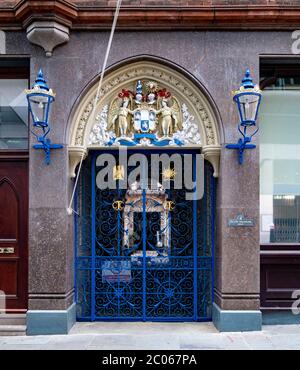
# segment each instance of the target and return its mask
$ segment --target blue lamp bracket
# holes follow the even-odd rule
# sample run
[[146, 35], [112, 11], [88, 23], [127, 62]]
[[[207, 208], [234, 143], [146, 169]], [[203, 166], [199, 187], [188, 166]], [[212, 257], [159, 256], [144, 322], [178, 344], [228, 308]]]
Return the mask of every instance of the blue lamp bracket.
[[[31, 90], [25, 90], [28, 102], [28, 107], [32, 118], [33, 124], [35, 131], [39, 130], [40, 136], [32, 130], [29, 131], [35, 136], [38, 143], [33, 145], [33, 149], [42, 150], [45, 152], [45, 163], [49, 166], [51, 159], [51, 149], [59, 149], [63, 148], [63, 144], [53, 144], [47, 136], [51, 129], [50, 125], [48, 121], [51, 104], [55, 101], [55, 93], [48, 86], [44, 78], [42, 70], [39, 70], [37, 77], [33, 86]], [[40, 108], [39, 109], [39, 113], [37, 113], [36, 107]]]
[[239, 139], [237, 144], [227, 144], [226, 147], [228, 149], [233, 149], [238, 150], [238, 157], [239, 163], [241, 166], [244, 162], [244, 154], [245, 150], [250, 149], [255, 149], [256, 145], [251, 143], [252, 139], [253, 136], [257, 133], [259, 129], [257, 128], [253, 134], [249, 136], [247, 136], [247, 126], [243, 126], [243, 131], [241, 130], [241, 126], [240, 123], [238, 129], [242, 136], [243, 137]]
[[[237, 105], [238, 110], [240, 118], [240, 122], [238, 125], [238, 130], [242, 137], [239, 139], [237, 144], [227, 144], [226, 147], [228, 149], [233, 149], [238, 151], [238, 160], [241, 165], [244, 163], [244, 156], [245, 150], [255, 149], [256, 145], [251, 143], [253, 136], [260, 130], [256, 127], [256, 123], [259, 109], [262, 96], [258, 85], [254, 85], [250, 74], [250, 70], [248, 68], [242, 81], [242, 84], [238, 90], [234, 92], [233, 100]], [[253, 132], [249, 136], [248, 130], [250, 127]]]
[[48, 125], [48, 129], [46, 131], [43, 127], [44, 134], [41, 136], [36, 135], [31, 129], [32, 134], [37, 138], [38, 144], [34, 144], [32, 147], [35, 149], [40, 150], [44, 150], [45, 154], [45, 161], [46, 165], [49, 165], [51, 161], [51, 149], [62, 149], [64, 145], [60, 144], [53, 144], [50, 139], [46, 137], [50, 131], [50, 127]]

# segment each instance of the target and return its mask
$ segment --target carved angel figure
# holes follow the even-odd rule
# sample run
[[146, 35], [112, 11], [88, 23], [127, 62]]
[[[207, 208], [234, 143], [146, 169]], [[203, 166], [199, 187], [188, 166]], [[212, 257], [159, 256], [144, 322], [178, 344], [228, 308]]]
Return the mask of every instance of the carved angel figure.
[[129, 132], [130, 128], [129, 127], [130, 119], [128, 122], [128, 116], [133, 114], [133, 110], [132, 112], [128, 107], [129, 103], [129, 99], [128, 98], [124, 98], [121, 105], [118, 110], [116, 114], [112, 117], [111, 124], [117, 137], [126, 137], [126, 136]]
[[164, 137], [169, 137], [173, 135], [173, 133], [180, 129], [178, 126], [179, 126], [176, 110], [168, 105], [168, 99], [163, 98], [161, 102], [161, 109], [156, 112], [159, 118], [159, 134], [163, 136]]

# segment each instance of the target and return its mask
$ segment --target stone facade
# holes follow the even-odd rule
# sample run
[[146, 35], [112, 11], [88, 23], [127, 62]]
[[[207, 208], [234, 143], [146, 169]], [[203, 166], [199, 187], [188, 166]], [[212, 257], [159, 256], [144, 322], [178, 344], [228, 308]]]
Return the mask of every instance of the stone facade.
[[[246, 68], [250, 68], [255, 81], [259, 81], [259, 58], [264, 55], [290, 55], [293, 42], [290, 31], [218, 31], [184, 30], [145, 32], [141, 30], [133, 32], [124, 30], [115, 34], [109, 60], [109, 70], [125, 64], [126, 60], [135, 61], [147, 56], [147, 60], [155, 59], [181, 70], [183, 75], [188, 73], [207, 90], [219, 120], [219, 132], [221, 144], [220, 171], [217, 188], [217, 230], [215, 276], [215, 301], [222, 316], [222, 311], [241, 311], [254, 313], [255, 329], [259, 324], [259, 148], [247, 152], [244, 166], [238, 164], [236, 152], [225, 149], [225, 144], [234, 142], [238, 140], [237, 123], [238, 119], [235, 107], [232, 103], [231, 91], [239, 86]], [[69, 42], [56, 48], [51, 58], [47, 58], [42, 48], [29, 43], [24, 30], [12, 30], [6, 29], [6, 55], [31, 56], [31, 85], [34, 81], [38, 70], [41, 66], [49, 84], [57, 93], [57, 99], [53, 107], [51, 141], [64, 144], [64, 149], [53, 152], [51, 166], [45, 167], [42, 153], [30, 149], [29, 262], [29, 310], [54, 310], [67, 311], [74, 303], [74, 252], [73, 219], [66, 212], [74, 182], [68, 175], [68, 151], [71, 113], [83, 96], [84, 88], [96, 79], [102, 64], [109, 35], [108, 31], [90, 30], [71, 30]], [[249, 1], [217, 0], [197, 1], [187, 0], [125, 1], [123, 5], [179, 6], [261, 5], [292, 5], [298, 1], [272, 0]], [[233, 229], [228, 227], [228, 220], [242, 213], [255, 221], [255, 228]], [[114, 5], [115, 1], [74, 1], [78, 5]], [[257, 135], [255, 142], [260, 141]]]
[[[217, 218], [216, 281], [216, 303], [224, 310], [259, 310], [259, 150], [246, 152], [246, 162], [243, 167], [238, 164], [235, 151], [226, 150], [223, 144], [237, 141], [237, 117], [230, 93], [239, 84], [245, 68], [250, 67], [256, 82], [259, 76], [259, 56], [265, 54], [289, 54], [292, 41], [290, 32], [264, 33], [249, 32], [245, 33], [225, 32], [159, 32], [155, 33], [133, 32], [122, 32], [115, 35], [109, 62], [110, 67], [129, 58], [144, 55], [152, 55], [168, 62], [170, 67], [174, 63], [190, 73], [205, 86], [219, 112], [221, 120], [219, 129], [222, 145], [220, 173], [218, 184]], [[73, 219], [65, 212], [69, 201], [72, 184], [68, 176], [68, 126], [70, 113], [77, 101], [81, 96], [82, 89], [98, 74], [108, 37], [107, 32], [72, 32], [69, 43], [57, 48], [51, 59], [46, 58], [41, 48], [29, 44], [24, 32], [6, 32], [7, 55], [31, 55], [31, 83], [35, 79], [38, 69], [42, 66], [49, 83], [57, 91], [57, 100], [53, 107], [52, 117], [53, 127], [51, 134], [52, 141], [63, 143], [65, 148], [54, 153], [51, 166], [45, 168], [43, 160], [43, 154], [32, 150], [30, 154], [30, 229], [29, 253], [30, 257], [29, 291], [29, 310], [63, 310], [68, 308], [73, 300], [74, 283], [73, 274], [73, 240], [72, 229]], [[230, 229], [227, 225], [228, 219], [235, 217], [239, 212], [255, 220], [255, 229]]]

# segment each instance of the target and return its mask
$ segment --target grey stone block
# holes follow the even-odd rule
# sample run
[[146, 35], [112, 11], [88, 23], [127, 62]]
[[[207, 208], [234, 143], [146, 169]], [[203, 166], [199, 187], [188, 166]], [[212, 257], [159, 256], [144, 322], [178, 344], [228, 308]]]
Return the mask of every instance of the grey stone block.
[[27, 335], [33, 335], [66, 334], [70, 331], [76, 320], [76, 304], [74, 303], [66, 310], [47, 310], [27, 311]]
[[222, 310], [214, 302], [213, 307], [213, 321], [217, 329], [221, 332], [251, 331], [260, 331], [262, 328], [262, 313], [257, 310]]
[[264, 326], [265, 325], [287, 325], [300, 324], [300, 314], [297, 315], [293, 314], [291, 310], [279, 310], [275, 311], [266, 311], [262, 313], [262, 318]]

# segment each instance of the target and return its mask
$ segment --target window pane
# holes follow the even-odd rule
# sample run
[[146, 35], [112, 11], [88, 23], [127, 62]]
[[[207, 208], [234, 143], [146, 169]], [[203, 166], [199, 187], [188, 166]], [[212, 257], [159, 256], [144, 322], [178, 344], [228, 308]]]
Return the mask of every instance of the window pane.
[[294, 84], [288, 85], [281, 84], [281, 87], [275, 86], [273, 90], [265, 90], [263, 93], [263, 102], [260, 112], [260, 174], [261, 178], [260, 182], [261, 240], [262, 243], [300, 243], [300, 130], [300, 87]]
[[28, 149], [28, 109], [26, 97], [24, 91], [28, 86], [28, 79], [0, 79], [0, 149]]

